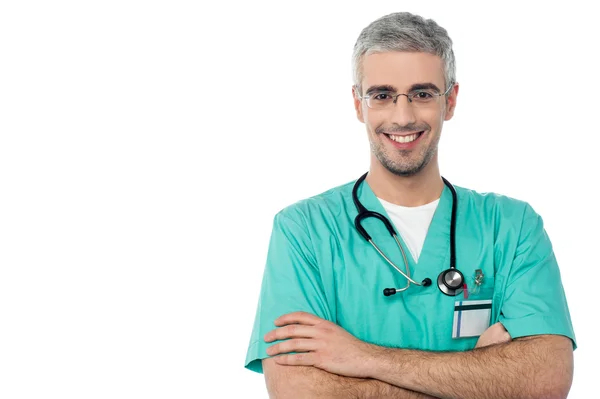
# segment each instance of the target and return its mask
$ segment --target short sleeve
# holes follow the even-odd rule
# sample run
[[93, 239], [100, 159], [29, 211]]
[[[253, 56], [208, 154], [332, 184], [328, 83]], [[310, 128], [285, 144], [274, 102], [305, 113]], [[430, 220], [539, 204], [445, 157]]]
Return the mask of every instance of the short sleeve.
[[269, 357], [266, 352], [267, 347], [277, 342], [266, 343], [263, 338], [266, 333], [276, 328], [274, 320], [285, 314], [298, 311], [304, 311], [315, 315], [324, 319], [332, 321], [332, 313], [328, 308], [320, 274], [309, 235], [300, 223], [283, 214], [282, 211], [276, 215], [274, 220], [255, 319], [245, 363], [245, 368], [262, 374], [262, 359]]
[[559, 269], [550, 240], [544, 228], [542, 219], [528, 203], [525, 210], [516, 252], [508, 279], [499, 321], [502, 323], [512, 338], [535, 335], [548, 334], [562, 335], [571, 338], [574, 350], [577, 346], [566, 298], [562, 283]]

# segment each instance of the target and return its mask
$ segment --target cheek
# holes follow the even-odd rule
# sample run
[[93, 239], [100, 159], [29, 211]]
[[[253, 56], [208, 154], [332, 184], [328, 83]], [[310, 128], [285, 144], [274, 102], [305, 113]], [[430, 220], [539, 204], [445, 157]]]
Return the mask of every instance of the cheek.
[[443, 122], [445, 113], [443, 112], [432, 112], [422, 115], [419, 121], [425, 123], [430, 126], [431, 130], [434, 132], [439, 131]]
[[371, 112], [369, 113], [365, 113], [364, 116], [364, 120], [365, 124], [370, 132], [375, 135], [376, 129], [383, 125], [385, 121], [385, 118], [381, 115], [377, 115], [379, 114]]

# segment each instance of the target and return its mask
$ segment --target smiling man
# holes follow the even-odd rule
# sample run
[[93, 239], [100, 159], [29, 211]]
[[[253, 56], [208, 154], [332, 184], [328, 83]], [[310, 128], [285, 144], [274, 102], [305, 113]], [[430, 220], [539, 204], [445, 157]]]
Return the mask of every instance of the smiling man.
[[256, 317], [245, 364], [248, 369], [264, 373], [270, 398], [566, 398], [571, 386], [576, 342], [556, 258], [541, 218], [527, 202], [494, 193], [483, 193], [453, 185], [441, 176], [438, 163], [438, 145], [444, 122], [453, 118], [459, 90], [451, 41], [446, 31], [436, 23], [408, 13], [394, 13], [377, 19], [362, 31], [355, 45], [353, 57], [354, 82], [352, 93], [358, 120], [365, 125], [371, 148], [370, 170], [358, 179], [286, 207], [275, 216]]

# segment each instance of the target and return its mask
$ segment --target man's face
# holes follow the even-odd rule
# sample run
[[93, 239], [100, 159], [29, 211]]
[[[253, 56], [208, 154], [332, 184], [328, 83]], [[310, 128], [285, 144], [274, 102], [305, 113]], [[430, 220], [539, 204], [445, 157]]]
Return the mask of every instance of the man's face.
[[[386, 169], [399, 176], [409, 176], [416, 175], [427, 166], [437, 153], [443, 122], [452, 118], [459, 86], [455, 85], [449, 93], [449, 97], [437, 95], [435, 100], [426, 104], [409, 103], [406, 96], [398, 96], [396, 103], [385, 109], [372, 109], [367, 107], [367, 101], [359, 99], [353, 90], [354, 101], [358, 119], [366, 125], [372, 153]], [[407, 93], [428, 86], [435, 89], [437, 93], [445, 93], [449, 83], [444, 80], [444, 65], [440, 57], [431, 54], [418, 52], [387, 52], [365, 56], [363, 60], [362, 96], [368, 95], [389, 98], [388, 94]], [[411, 144], [394, 141], [390, 136], [403, 141], [416, 132], [421, 135]]]

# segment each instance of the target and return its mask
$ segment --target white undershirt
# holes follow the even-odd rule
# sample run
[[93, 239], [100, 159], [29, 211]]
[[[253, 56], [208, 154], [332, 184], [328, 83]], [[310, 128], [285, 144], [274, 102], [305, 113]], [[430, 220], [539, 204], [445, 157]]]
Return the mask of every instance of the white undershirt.
[[413, 257], [417, 263], [430, 225], [434, 214], [439, 202], [439, 198], [432, 202], [421, 206], [413, 207], [407, 207], [393, 204], [378, 198], [391, 219], [392, 223], [401, 236]]

